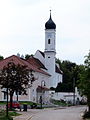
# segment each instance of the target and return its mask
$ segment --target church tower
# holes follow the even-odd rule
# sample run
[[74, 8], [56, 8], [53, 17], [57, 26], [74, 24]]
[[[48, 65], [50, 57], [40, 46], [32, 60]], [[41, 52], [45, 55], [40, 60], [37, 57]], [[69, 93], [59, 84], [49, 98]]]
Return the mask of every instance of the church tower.
[[50, 80], [50, 87], [53, 87], [54, 86], [55, 74], [55, 63], [56, 49], [56, 25], [53, 21], [51, 15], [51, 9], [50, 11], [50, 16], [49, 20], [45, 23], [45, 52], [44, 50], [45, 56], [45, 66], [48, 70], [48, 73], [51, 75]]

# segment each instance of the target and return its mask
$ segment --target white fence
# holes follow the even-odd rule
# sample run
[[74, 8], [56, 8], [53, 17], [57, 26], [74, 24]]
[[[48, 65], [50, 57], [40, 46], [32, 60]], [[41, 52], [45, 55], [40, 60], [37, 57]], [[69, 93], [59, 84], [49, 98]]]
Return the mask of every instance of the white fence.
[[82, 100], [82, 98], [79, 94], [77, 90], [77, 88], [75, 88], [75, 93], [71, 92], [56, 92], [56, 93], [53, 91], [51, 91], [50, 95], [51, 93], [51, 99], [58, 100], [63, 100], [67, 102], [73, 103], [73, 102], [77, 103]]

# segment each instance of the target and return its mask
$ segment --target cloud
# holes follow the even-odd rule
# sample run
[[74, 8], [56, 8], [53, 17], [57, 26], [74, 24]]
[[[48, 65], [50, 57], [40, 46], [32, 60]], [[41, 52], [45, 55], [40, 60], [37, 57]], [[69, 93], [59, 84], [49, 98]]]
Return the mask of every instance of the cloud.
[[[56, 42], [57, 56], [58, 56], [62, 59], [69, 59], [75, 61], [79, 63], [81, 62], [82, 64], [83, 59], [82, 59], [86, 53], [90, 48], [90, 15], [89, 13], [90, 9], [89, 4], [90, 6], [90, 0], [40, 0], [13, 0], [15, 1], [9, 0], [4, 0], [0, 1], [0, 52], [1, 52], [3, 56], [8, 56], [15, 53], [20, 52], [21, 54], [25, 54], [27, 52], [33, 54], [34, 54], [36, 50], [40, 48], [44, 51], [45, 36], [44, 31], [45, 27], [45, 23], [49, 18], [49, 10], [52, 9], [52, 18], [55, 22], [57, 27], [56, 32]], [[80, 60], [76, 59], [79, 57], [76, 56], [80, 56], [79, 58], [81, 58]], [[21, 49], [23, 48], [24, 50]]]

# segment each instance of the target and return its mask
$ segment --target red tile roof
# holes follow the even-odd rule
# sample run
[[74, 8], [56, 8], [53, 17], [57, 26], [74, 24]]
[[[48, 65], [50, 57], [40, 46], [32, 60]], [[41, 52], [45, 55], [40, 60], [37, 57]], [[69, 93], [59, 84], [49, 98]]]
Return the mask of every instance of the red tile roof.
[[35, 66], [25, 60], [20, 58], [20, 57], [13, 55], [5, 59], [0, 61], [0, 69], [3, 69], [4, 66], [8, 66], [6, 65], [10, 62], [12, 62], [17, 65], [19, 64], [25, 66], [26, 66], [30, 69], [36, 72], [37, 72], [50, 76], [48, 73], [40, 69], [39, 69]]
[[40, 60], [34, 57], [30, 57], [27, 61], [28, 62], [34, 66], [39, 69], [42, 68], [46, 70], [47, 70], [43, 64], [42, 64]]

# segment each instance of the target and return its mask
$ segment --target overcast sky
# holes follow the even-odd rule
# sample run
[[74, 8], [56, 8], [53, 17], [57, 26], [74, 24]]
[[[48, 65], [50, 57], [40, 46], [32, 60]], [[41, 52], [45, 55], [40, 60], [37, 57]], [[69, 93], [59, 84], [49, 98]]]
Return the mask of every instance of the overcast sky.
[[45, 22], [49, 19], [50, 9], [52, 10], [52, 18], [55, 23], [56, 23], [56, 47], [57, 53], [56, 57], [62, 60], [69, 60], [78, 64], [83, 64], [84, 60], [84, 56], [89, 53], [90, 47], [90, 0], [0, 0], [0, 55], [7, 57], [14, 54], [20, 53], [21, 55], [30, 54], [35, 54], [36, 50], [39, 50], [44, 51], [45, 45]]

